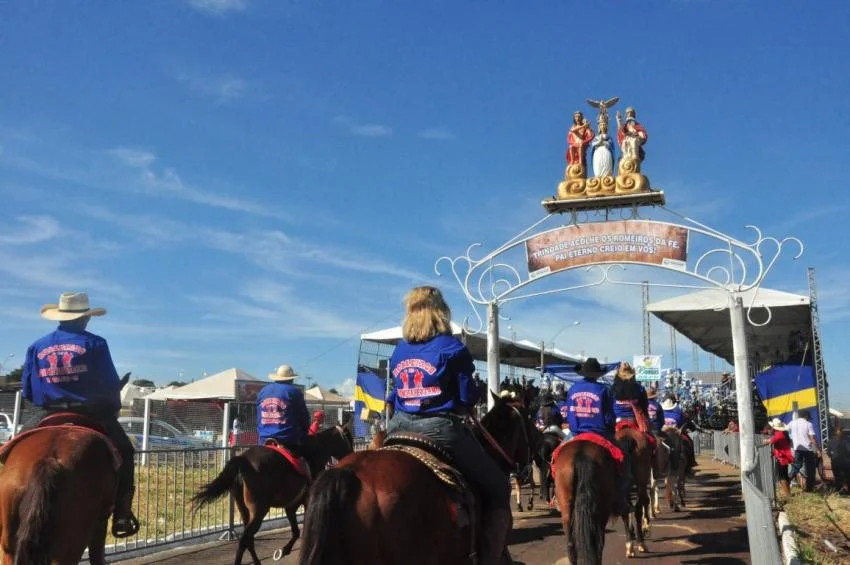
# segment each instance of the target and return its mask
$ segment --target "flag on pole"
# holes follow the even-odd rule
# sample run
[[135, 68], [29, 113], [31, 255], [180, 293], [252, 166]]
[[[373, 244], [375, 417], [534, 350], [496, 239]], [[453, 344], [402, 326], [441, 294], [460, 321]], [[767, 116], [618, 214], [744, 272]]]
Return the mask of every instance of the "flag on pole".
[[385, 410], [386, 384], [386, 380], [375, 374], [367, 371], [358, 373], [356, 381], [354, 398], [356, 402], [361, 403], [364, 407], [360, 414], [362, 420], [368, 419], [369, 410], [380, 413]]

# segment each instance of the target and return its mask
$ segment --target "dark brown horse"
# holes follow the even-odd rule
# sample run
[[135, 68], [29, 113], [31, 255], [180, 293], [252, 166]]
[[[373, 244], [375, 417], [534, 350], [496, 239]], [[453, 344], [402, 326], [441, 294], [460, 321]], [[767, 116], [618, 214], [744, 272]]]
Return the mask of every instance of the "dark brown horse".
[[572, 439], [556, 452], [552, 465], [557, 503], [561, 514], [563, 527], [567, 540], [567, 560], [572, 565], [601, 565], [605, 540], [606, 525], [613, 514], [618, 490], [618, 479], [615, 462], [608, 450], [592, 442]]
[[626, 558], [636, 557], [636, 552], [647, 552], [644, 537], [649, 531], [650, 498], [648, 490], [653, 463], [652, 456], [652, 448], [645, 434], [637, 428], [624, 427], [616, 432], [615, 439], [623, 451], [628, 450], [630, 454], [631, 474], [632, 485], [636, 491], [636, 499], [633, 512], [621, 516], [624, 526], [627, 539], [626, 544]]
[[117, 460], [110, 443], [105, 437], [81, 426], [65, 425], [44, 428], [21, 435], [4, 455], [8, 455], [0, 473], [0, 542], [3, 565], [77, 565], [87, 546], [91, 565], [104, 565], [107, 524], [113, 508], [117, 485]]
[[655, 516], [660, 512], [660, 507], [657, 490], [658, 481], [665, 480], [665, 497], [669, 509], [675, 512], [679, 512], [681, 508], [685, 506], [684, 496], [685, 492], [685, 482], [687, 471], [687, 454], [684, 447], [684, 442], [677, 428], [667, 428], [657, 436], [658, 444], [652, 474], [652, 511]]
[[[242, 453], [231, 458], [217, 478], [203, 487], [192, 499], [195, 510], [230, 492], [239, 510], [244, 527], [238, 546], [234, 563], [240, 565], [244, 552], [248, 551], [255, 565], [261, 563], [255, 551], [254, 538], [270, 508], [284, 508], [291, 528], [291, 537], [287, 544], [275, 553], [275, 560], [288, 555], [300, 535], [296, 513], [298, 508], [306, 502], [309, 484], [306, 478], [301, 474], [280, 454], [267, 446], [251, 446]], [[312, 478], [315, 478], [322, 473], [331, 457], [339, 459], [353, 452], [353, 439], [350, 429], [348, 425], [331, 427], [307, 438], [304, 451], [310, 454]]]
[[[304, 522], [304, 535], [299, 564], [304, 565], [378, 565], [402, 563], [410, 565], [467, 565], [477, 544], [469, 522], [476, 522], [477, 511], [466, 516], [459, 508], [458, 501], [427, 465], [406, 452], [387, 449], [354, 453], [318, 479], [312, 488]], [[500, 447], [490, 447], [488, 441], [482, 441], [486, 451], [499, 463], [506, 476], [512, 469], [528, 465], [531, 455], [529, 440], [532, 421], [521, 399], [495, 398], [495, 407], [483, 417], [481, 424]]]

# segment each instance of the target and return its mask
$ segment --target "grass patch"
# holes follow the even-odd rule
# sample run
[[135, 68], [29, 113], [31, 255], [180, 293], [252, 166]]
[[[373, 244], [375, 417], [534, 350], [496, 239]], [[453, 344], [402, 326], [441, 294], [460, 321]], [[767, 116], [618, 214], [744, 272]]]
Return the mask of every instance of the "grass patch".
[[[785, 501], [784, 509], [797, 532], [797, 540], [801, 561], [815, 565], [850, 565], [850, 511], [850, 498], [839, 496], [833, 493], [806, 493], [797, 491]], [[832, 552], [825, 542], [831, 543], [838, 551]]]

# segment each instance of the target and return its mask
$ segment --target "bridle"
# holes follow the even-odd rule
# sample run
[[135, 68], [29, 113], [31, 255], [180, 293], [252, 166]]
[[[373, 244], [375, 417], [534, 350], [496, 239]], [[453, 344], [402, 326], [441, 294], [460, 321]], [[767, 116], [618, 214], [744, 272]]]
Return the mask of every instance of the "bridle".
[[[470, 418], [476, 428], [480, 431], [487, 442], [505, 461], [512, 472], [521, 473], [520, 462], [514, 460], [514, 458], [507, 454], [496, 439], [489, 432], [477, 418], [470, 416]], [[527, 428], [526, 418], [518, 408], [512, 404], [508, 405], [519, 418], [522, 424], [521, 428], [523, 436], [527, 449], [528, 465], [530, 465], [532, 460], [532, 450]]]

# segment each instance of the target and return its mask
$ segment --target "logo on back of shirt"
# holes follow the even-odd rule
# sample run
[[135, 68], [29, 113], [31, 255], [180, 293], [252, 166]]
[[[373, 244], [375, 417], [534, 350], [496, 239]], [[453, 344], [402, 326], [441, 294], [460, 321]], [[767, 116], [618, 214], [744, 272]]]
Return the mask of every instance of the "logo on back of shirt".
[[569, 411], [574, 412], [576, 416], [580, 418], [585, 417], [592, 417], [595, 415], [600, 413], [600, 408], [593, 405], [599, 403], [601, 399], [598, 395], [592, 392], [577, 392], [571, 396], [571, 404], [569, 407]]
[[421, 359], [408, 359], [399, 363], [393, 370], [393, 375], [401, 381], [401, 388], [396, 391], [399, 398], [403, 399], [405, 406], [420, 406], [423, 399], [439, 396], [443, 390], [438, 386], [424, 386], [425, 374], [431, 376], [436, 372], [436, 368], [431, 364]]
[[287, 420], [285, 416], [285, 411], [287, 407], [287, 403], [283, 400], [278, 398], [266, 398], [260, 402], [261, 418], [261, 424], [265, 425], [270, 424], [286, 424]]
[[79, 380], [79, 374], [87, 372], [88, 368], [86, 364], [73, 365], [75, 356], [86, 354], [86, 348], [76, 344], [57, 344], [42, 349], [37, 353], [37, 357], [41, 362], [47, 361], [47, 367], [40, 366], [38, 370], [39, 376], [49, 383], [75, 382]]

